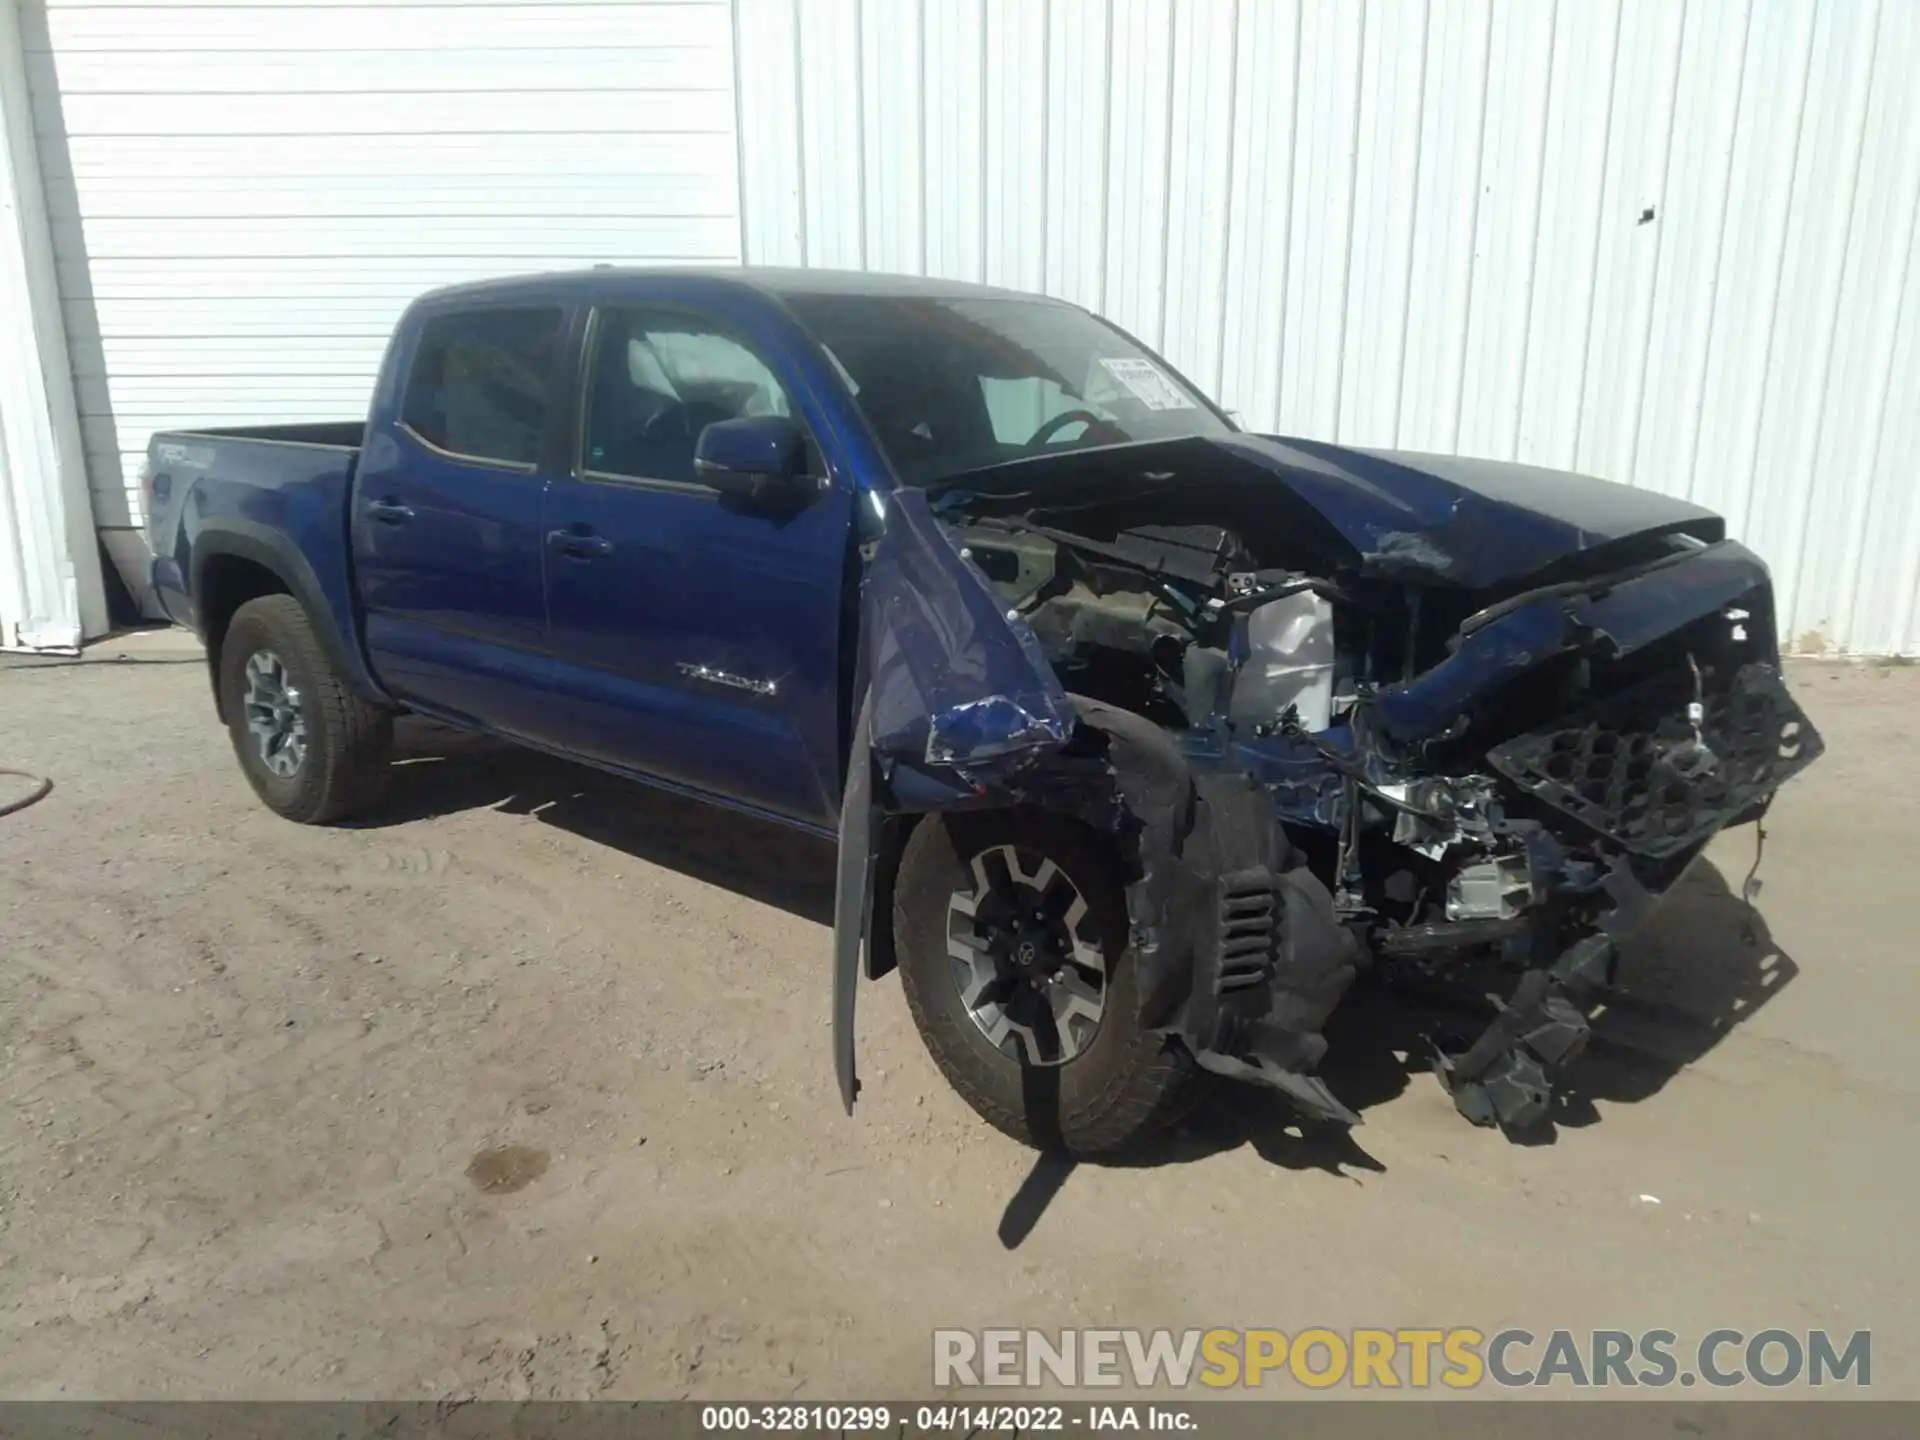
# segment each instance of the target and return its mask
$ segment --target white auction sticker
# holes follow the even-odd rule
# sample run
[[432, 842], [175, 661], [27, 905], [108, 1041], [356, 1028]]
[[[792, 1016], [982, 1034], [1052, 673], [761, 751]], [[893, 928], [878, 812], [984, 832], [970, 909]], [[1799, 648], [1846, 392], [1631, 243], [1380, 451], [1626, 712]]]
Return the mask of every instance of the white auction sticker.
[[1151, 410], [1176, 410], [1196, 408], [1194, 402], [1180, 390], [1168, 376], [1150, 361], [1136, 358], [1102, 358], [1099, 363], [1135, 397]]

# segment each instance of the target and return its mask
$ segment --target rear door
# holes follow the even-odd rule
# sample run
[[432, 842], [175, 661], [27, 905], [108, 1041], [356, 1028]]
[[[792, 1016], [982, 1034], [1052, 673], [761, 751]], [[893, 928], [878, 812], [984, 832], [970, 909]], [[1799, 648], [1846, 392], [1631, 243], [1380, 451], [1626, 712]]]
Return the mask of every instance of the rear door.
[[352, 509], [353, 552], [366, 614], [366, 643], [373, 669], [392, 694], [411, 705], [528, 738], [543, 739], [548, 671], [544, 578], [543, 494], [550, 480], [554, 401], [569, 315], [560, 306], [496, 305], [431, 313], [418, 328], [397, 417], [369, 434], [361, 456]]
[[778, 335], [754, 337], [703, 309], [637, 304], [603, 306], [591, 319], [584, 353], [579, 448], [573, 475], [553, 480], [547, 494], [549, 608], [556, 708], [568, 749], [822, 829], [833, 825], [839, 810], [841, 653], [852, 502], [851, 477], [823, 478], [818, 498], [796, 512], [768, 513], [723, 497], [694, 474], [694, 444], [707, 424], [744, 415], [783, 415], [820, 434], [794, 358]]

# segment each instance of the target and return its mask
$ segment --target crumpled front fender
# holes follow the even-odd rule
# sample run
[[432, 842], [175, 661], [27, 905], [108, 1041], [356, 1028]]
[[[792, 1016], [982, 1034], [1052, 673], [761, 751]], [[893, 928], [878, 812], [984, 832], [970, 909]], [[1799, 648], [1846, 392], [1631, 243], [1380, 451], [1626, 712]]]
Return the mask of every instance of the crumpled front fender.
[[843, 1104], [850, 1112], [857, 1094], [854, 1025], [861, 950], [869, 943], [880, 818], [891, 809], [935, 809], [994, 800], [1043, 757], [1061, 749], [1073, 735], [1077, 713], [1024, 621], [1007, 613], [983, 574], [968, 561], [917, 490], [867, 495], [869, 534], [862, 551], [859, 653], [855, 689], [859, 707], [851, 741], [840, 817], [835, 906], [833, 1036], [836, 1076]]
[[918, 491], [905, 490], [884, 498], [884, 527], [864, 568], [861, 643], [872, 708], [872, 741], [875, 754], [980, 788], [1067, 741], [1076, 713], [1027, 625], [1007, 612], [984, 576], [963, 554]]
[[855, 1068], [854, 1027], [861, 948], [868, 938], [875, 864], [873, 838], [878, 828], [878, 813], [874, 801], [870, 703], [863, 703], [853, 733], [839, 824], [834, 926], [832, 1035], [837, 1086], [844, 1106], [850, 1114], [859, 1089]]

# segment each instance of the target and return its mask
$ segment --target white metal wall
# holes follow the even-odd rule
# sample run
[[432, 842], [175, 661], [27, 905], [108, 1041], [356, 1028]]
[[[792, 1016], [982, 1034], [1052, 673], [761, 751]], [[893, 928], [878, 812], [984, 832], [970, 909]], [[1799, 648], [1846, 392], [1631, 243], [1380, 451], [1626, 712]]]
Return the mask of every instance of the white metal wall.
[[1252, 427], [1340, 441], [1519, 459], [1595, 473], [1712, 505], [1774, 565], [1783, 633], [1798, 650], [1919, 654], [1920, 240], [1920, 0], [737, 0], [743, 232], [751, 261], [922, 271], [1051, 292], [1097, 308], [1157, 346]]
[[1911, 281], [1920, 181], [1920, 0], [464, 0], [310, 4], [283, 0], [19, 0], [62, 302], [100, 525], [138, 524], [132, 477], [154, 427], [357, 415], [393, 315], [419, 289], [455, 278], [606, 260], [736, 260], [917, 270], [1049, 291], [1093, 306], [1146, 337], [1255, 427], [1357, 442], [1517, 458], [1595, 472], [1714, 505], [1775, 565], [1785, 635], [1800, 649], [1919, 653], [1920, 278]]
[[26, 84], [16, 0], [0, 0], [0, 649], [70, 651], [106, 630], [108, 618], [64, 335]]
[[24, 0], [28, 70], [98, 522], [106, 528], [140, 523], [137, 470], [152, 430], [183, 425], [353, 418], [362, 414], [389, 327], [406, 300], [432, 286], [472, 277], [609, 262], [739, 259], [730, 5], [724, 0], [524, 0], [503, 4], [447, 0], [317, 5], [295, 0]]

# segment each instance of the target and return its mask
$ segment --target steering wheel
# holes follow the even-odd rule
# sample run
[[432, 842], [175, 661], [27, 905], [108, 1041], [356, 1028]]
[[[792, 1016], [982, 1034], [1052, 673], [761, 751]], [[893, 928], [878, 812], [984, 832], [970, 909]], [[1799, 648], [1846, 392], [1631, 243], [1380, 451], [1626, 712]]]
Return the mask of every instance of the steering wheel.
[[1096, 429], [1108, 428], [1107, 423], [1097, 415], [1086, 409], [1074, 409], [1057, 414], [1041, 424], [1026, 443], [1028, 448], [1035, 448], [1050, 442], [1063, 428], [1074, 423], [1085, 423], [1090, 434]]

